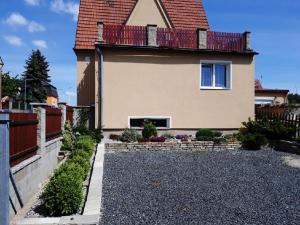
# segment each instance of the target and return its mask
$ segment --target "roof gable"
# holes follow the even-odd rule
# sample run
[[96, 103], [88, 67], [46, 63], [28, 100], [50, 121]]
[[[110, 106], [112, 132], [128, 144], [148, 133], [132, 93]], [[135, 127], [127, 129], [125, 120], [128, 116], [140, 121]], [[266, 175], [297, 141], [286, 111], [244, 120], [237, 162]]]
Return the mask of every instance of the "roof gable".
[[[130, 15], [133, 11], [136, 4], [137, 4], [137, 0], [81, 0], [80, 5], [77, 28], [75, 45], [75, 49], [94, 49], [94, 44], [97, 38], [97, 22], [100, 17], [105, 24], [113, 24], [118, 25], [125, 24]], [[184, 29], [189, 29], [204, 28], [209, 29], [209, 27], [204, 9], [202, 4], [202, 0], [157, 0], [160, 2], [163, 9], [173, 28]]]
[[160, 2], [156, 0], [138, 0], [132, 12], [129, 16], [128, 20], [126, 21], [126, 25], [136, 25], [145, 26], [148, 24], [155, 24], [159, 27], [170, 28], [171, 26], [169, 20], [166, 15], [163, 8], [160, 6]]

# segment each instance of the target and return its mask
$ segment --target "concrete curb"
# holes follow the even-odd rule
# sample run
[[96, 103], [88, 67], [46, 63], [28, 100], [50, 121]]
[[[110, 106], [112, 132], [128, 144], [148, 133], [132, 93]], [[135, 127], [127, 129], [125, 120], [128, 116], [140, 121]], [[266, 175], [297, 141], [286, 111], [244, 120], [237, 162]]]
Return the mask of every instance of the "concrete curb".
[[99, 223], [100, 217], [102, 189], [103, 165], [104, 161], [104, 143], [98, 144], [96, 154], [89, 186], [87, 199], [85, 205], [83, 215], [70, 216], [45, 218], [24, 218], [20, 220], [15, 223], [17, 225], [68, 225], [66, 224], [73, 225], [96, 225]]

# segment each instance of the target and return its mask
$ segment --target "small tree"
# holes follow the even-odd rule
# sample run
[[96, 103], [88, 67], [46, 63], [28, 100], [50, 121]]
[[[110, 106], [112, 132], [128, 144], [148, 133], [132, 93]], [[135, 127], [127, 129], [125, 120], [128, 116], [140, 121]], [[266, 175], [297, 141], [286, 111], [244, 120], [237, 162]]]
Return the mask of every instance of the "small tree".
[[24, 95], [25, 81], [26, 78], [26, 98], [27, 102], [45, 102], [47, 95], [46, 90], [44, 86], [45, 83], [49, 83], [50, 82], [50, 78], [48, 74], [49, 70], [49, 65], [45, 57], [41, 54], [40, 50], [33, 50], [31, 54], [27, 60], [26, 59], [25, 71], [23, 74], [24, 84], [23, 93]]
[[2, 97], [7, 96], [15, 98], [17, 97], [20, 91], [21, 82], [19, 78], [18, 80], [18, 76], [13, 77], [11, 76], [10, 76], [9, 72], [2, 74]]

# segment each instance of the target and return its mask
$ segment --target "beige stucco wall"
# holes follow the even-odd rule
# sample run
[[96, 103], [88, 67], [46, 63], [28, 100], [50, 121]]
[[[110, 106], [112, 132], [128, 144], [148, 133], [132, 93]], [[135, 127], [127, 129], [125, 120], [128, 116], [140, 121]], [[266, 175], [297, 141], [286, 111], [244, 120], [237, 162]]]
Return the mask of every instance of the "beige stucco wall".
[[156, 0], [139, 0], [128, 20], [126, 24], [129, 25], [136, 25], [145, 26], [148, 24], [155, 24], [159, 26], [157, 27], [162, 27], [164, 28], [169, 27], [167, 22], [165, 18], [167, 18], [166, 17], [160, 7]]
[[268, 92], [268, 93], [266, 92], [262, 93], [257, 93], [256, 91], [255, 96], [258, 97], [274, 97], [275, 99], [275, 103], [278, 104], [283, 104], [287, 103], [287, 95], [283, 93], [278, 93], [280, 92], [276, 93]]
[[88, 106], [95, 103], [95, 51], [85, 51], [81, 50], [83, 51], [78, 51], [76, 52], [77, 60], [77, 105]]
[[[254, 62], [251, 56], [234, 56], [218, 55], [215, 53], [159, 53], [151, 51], [139, 50], [104, 50], [103, 103], [103, 124], [105, 129], [115, 129], [126, 128], [128, 125], [128, 116], [172, 116], [172, 129], [191, 128], [239, 128], [242, 121], [246, 121], [250, 117], [254, 117]], [[200, 60], [220, 60], [232, 61], [232, 90], [200, 90], [199, 86], [200, 78], [199, 74], [200, 70]]]

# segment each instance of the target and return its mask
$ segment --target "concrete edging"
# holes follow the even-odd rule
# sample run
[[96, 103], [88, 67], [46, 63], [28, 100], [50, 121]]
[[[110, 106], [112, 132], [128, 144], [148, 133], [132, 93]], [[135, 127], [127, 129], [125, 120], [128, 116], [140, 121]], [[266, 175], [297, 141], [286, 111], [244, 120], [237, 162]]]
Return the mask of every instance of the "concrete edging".
[[69, 216], [58, 217], [40, 218], [24, 218], [18, 221], [15, 225], [65, 225], [69, 224], [76, 225], [96, 225], [99, 223], [100, 217], [101, 204], [102, 186], [103, 169], [104, 157], [104, 143], [98, 144], [94, 162], [89, 186], [87, 199], [85, 205], [83, 215]]

